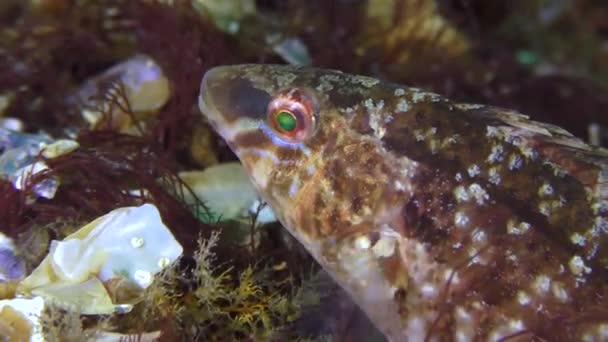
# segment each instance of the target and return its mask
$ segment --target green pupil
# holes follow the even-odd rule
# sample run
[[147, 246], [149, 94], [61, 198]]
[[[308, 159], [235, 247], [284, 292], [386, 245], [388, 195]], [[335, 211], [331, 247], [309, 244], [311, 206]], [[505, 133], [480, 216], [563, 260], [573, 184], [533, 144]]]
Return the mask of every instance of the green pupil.
[[292, 131], [296, 128], [297, 124], [297, 121], [295, 117], [292, 113], [285, 111], [280, 111], [276, 116], [277, 123], [279, 127], [283, 130], [288, 131]]

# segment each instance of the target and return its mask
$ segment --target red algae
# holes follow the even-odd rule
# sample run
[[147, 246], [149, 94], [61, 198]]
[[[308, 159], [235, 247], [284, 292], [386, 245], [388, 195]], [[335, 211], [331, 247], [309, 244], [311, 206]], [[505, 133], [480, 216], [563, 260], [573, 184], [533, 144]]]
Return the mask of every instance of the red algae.
[[24, 192], [15, 189], [12, 183], [6, 180], [0, 179], [0, 222], [3, 224], [0, 230], [10, 236], [15, 236], [27, 222], [25, 215], [26, 211], [25, 200], [25, 196]]
[[183, 132], [183, 127], [192, 127], [193, 123], [199, 118], [199, 113], [193, 107], [200, 85], [201, 75], [209, 68], [215, 65], [235, 61], [228, 38], [214, 29], [211, 23], [201, 19], [200, 15], [193, 10], [190, 4], [179, 2], [172, 6], [156, 3], [152, 3], [142, 6], [139, 2], [134, 2], [126, 7], [126, 11], [134, 23], [136, 43], [138, 50], [149, 55], [159, 63], [171, 81], [172, 89], [170, 102], [159, 112], [159, 122], [150, 133], [162, 142], [169, 152], [173, 152]]

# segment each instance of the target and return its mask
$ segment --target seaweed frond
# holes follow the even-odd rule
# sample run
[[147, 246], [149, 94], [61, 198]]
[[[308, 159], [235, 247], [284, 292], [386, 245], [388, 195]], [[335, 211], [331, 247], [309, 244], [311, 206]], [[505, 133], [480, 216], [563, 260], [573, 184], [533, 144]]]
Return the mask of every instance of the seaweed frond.
[[235, 268], [229, 265], [218, 265], [213, 248], [217, 246], [219, 239], [219, 233], [214, 231], [208, 239], [199, 239], [199, 248], [193, 255], [194, 265], [187, 271], [180, 270], [178, 263], [165, 270], [148, 290], [144, 307], [149, 325], [155, 323], [151, 321], [169, 317], [173, 318], [172, 332], [162, 331], [174, 335], [177, 331], [187, 339], [195, 339], [203, 337], [207, 340], [229, 340], [240, 339], [263, 340], [274, 339], [288, 334], [290, 326], [300, 315], [303, 307], [309, 302], [318, 304], [318, 300], [311, 300], [311, 292], [303, 296], [302, 287], [295, 287], [290, 276], [280, 282], [273, 279], [271, 268], [250, 265], [237, 274]]
[[51, 301], [47, 300], [45, 303], [45, 307], [40, 318], [41, 325], [43, 329], [42, 333], [45, 341], [53, 342], [60, 341], [73, 342], [90, 341], [97, 333], [113, 331], [114, 327], [109, 316], [104, 316], [88, 319], [80, 315], [79, 310], [66, 310]]

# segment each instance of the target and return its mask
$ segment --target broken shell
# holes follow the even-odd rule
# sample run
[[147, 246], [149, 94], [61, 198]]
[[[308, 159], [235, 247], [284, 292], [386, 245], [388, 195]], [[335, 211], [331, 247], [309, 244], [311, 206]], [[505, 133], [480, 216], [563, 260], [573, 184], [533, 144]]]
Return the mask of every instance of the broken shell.
[[92, 278], [84, 282], [75, 284], [64, 284], [58, 283], [50, 284], [36, 288], [31, 291], [31, 295], [38, 296], [50, 301], [59, 307], [64, 307], [84, 315], [105, 314], [110, 314], [116, 312], [115, 304], [112, 302], [111, 297], [103, 283], [98, 278]]
[[6, 111], [13, 101], [15, 97], [15, 95], [13, 92], [10, 92], [6, 93], [0, 94], [0, 117], [2, 117], [5, 115]]
[[[259, 198], [241, 164], [237, 162], [214, 165], [202, 171], [179, 172], [179, 176], [194, 193], [208, 208], [216, 217], [210, 218], [210, 222], [220, 218], [224, 220], [239, 219], [249, 216], [250, 210], [256, 210], [260, 203]], [[184, 199], [188, 204], [195, 204], [194, 197], [185, 189], [183, 189]], [[275, 220], [269, 207], [260, 218], [273, 221]]]
[[42, 156], [49, 159], [55, 158], [69, 153], [79, 148], [79, 144], [77, 141], [66, 139], [59, 139], [48, 145], [44, 144], [41, 149], [42, 151]]
[[[182, 248], [162, 221], [157, 208], [150, 203], [137, 207], [119, 208], [93, 221], [67, 237], [62, 241], [53, 241], [48, 255], [36, 269], [20, 283], [17, 292], [21, 294], [34, 294], [55, 299], [60, 304], [77, 305], [84, 314], [93, 314], [112, 313], [117, 309], [116, 305], [134, 303], [130, 302], [113, 303], [110, 298], [130, 298], [134, 302], [140, 299], [137, 293], [127, 296], [120, 293], [109, 293], [105, 290], [123, 291], [129, 287], [129, 292], [135, 292], [130, 284], [135, 284], [140, 291], [149, 286], [155, 274], [174, 261], [182, 254]], [[142, 241], [142, 244], [133, 245], [133, 241]], [[109, 284], [127, 284], [123, 286], [110, 286]]]
[[286, 38], [282, 37], [282, 34], [277, 33], [266, 36], [266, 43], [271, 46], [274, 51], [287, 62], [292, 65], [303, 66], [308, 66], [312, 64], [312, 60], [307, 47], [301, 39], [297, 38]]
[[[76, 101], [84, 103], [85, 108], [82, 113], [83, 118], [94, 128], [100, 125], [102, 120], [110, 119], [112, 127], [124, 131], [128, 131], [132, 125], [130, 114], [123, 111], [118, 107], [128, 107], [137, 118], [145, 118], [146, 114], [153, 113], [159, 110], [168, 100], [170, 96], [170, 83], [159, 65], [151, 58], [145, 55], [137, 55], [112, 67], [102, 74], [91, 79], [84, 84], [75, 96]], [[118, 106], [107, 98], [112, 97], [120, 102]], [[104, 117], [103, 113], [112, 113], [111, 118]], [[119, 95], [118, 90], [125, 90], [120, 95], [124, 95], [124, 99]], [[126, 99], [128, 103], [122, 103]], [[125, 87], [120, 87], [121, 83]]]
[[[64, 139], [54, 141], [50, 137], [40, 134], [27, 134], [6, 129], [0, 128], [0, 150], [4, 149], [4, 151], [0, 156], [0, 177], [6, 178], [13, 183], [15, 189], [23, 190], [26, 186], [29, 179], [38, 173], [47, 170], [48, 166], [42, 161], [36, 160], [37, 156], [41, 153], [43, 157], [50, 159], [72, 152], [80, 146], [76, 141]], [[59, 180], [54, 177], [49, 177], [37, 183], [33, 188], [34, 193], [40, 197], [49, 198], [53, 198], [59, 185]]]
[[44, 306], [43, 298], [37, 297], [30, 299], [25, 299], [21, 298], [6, 300], [0, 300], [0, 336], [8, 337], [8, 341], [44, 341], [43, 335], [43, 331], [40, 318], [43, 314]]
[[25, 268], [24, 263], [16, 254], [15, 245], [12, 240], [0, 232], [0, 283], [23, 278], [25, 275]]
[[9, 117], [5, 118], [0, 118], [0, 128], [2, 128], [14, 131], [20, 132], [24, 130], [25, 126], [23, 122], [16, 118]]
[[222, 1], [210, 0], [196, 0], [192, 2], [195, 9], [212, 20], [215, 24], [217, 28], [227, 33], [236, 34], [240, 29], [240, 21], [247, 16], [255, 14], [256, 10], [256, 5], [254, 0], [226, 0]]

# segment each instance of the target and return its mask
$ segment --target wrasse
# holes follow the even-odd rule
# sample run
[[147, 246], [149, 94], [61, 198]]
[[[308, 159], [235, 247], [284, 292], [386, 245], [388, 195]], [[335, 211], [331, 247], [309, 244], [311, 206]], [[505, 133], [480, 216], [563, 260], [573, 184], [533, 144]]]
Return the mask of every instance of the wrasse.
[[608, 150], [589, 146], [557, 126], [532, 121], [517, 112], [488, 106], [456, 103], [438, 95], [415, 88], [330, 70], [272, 65], [239, 65], [212, 68], [202, 79], [199, 108], [241, 161], [260, 195], [272, 208], [280, 221], [352, 298], [390, 341], [497, 340], [608, 340]]

